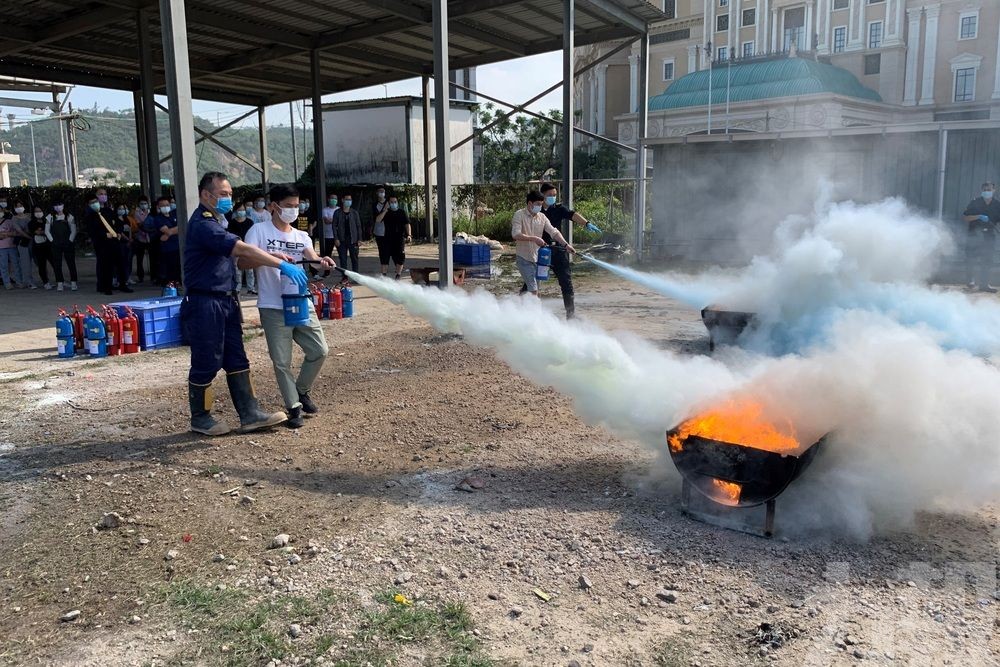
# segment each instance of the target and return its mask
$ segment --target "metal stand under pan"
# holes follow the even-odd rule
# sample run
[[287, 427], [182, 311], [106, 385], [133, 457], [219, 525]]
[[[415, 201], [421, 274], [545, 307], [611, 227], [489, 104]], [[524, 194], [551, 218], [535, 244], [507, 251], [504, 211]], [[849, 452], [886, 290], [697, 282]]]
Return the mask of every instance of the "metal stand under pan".
[[770, 538], [774, 535], [775, 499], [768, 500], [765, 504], [749, 507], [723, 505], [711, 500], [695, 489], [685, 477], [682, 484], [681, 501], [682, 511], [692, 518], [707, 524], [764, 538]]

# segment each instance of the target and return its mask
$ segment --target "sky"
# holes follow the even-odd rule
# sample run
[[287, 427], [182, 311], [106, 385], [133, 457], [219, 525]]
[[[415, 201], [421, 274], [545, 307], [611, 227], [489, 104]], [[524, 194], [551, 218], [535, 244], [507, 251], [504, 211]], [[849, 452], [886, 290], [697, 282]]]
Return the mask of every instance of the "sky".
[[[477, 85], [481, 92], [516, 104], [523, 102], [561, 79], [561, 52], [554, 52], [482, 66], [477, 69]], [[123, 110], [132, 108], [132, 92], [77, 86], [70, 91], [69, 100], [76, 109], [91, 109], [96, 104], [99, 109]], [[420, 78], [323, 96], [324, 102], [344, 101], [420, 94]], [[216, 102], [194, 101], [195, 114], [221, 124], [239, 116], [249, 108]], [[268, 126], [289, 125], [288, 104], [267, 109]], [[528, 109], [539, 111], [561, 107], [561, 90], [557, 90], [533, 104]], [[6, 126], [6, 118], [9, 113], [15, 113], [17, 122], [41, 119], [43, 116], [32, 115], [30, 109], [0, 106]], [[28, 99], [44, 99], [42, 95], [0, 91], [0, 97]], [[257, 119], [254, 115], [240, 125], [256, 127]], [[166, 99], [158, 97], [166, 106]], [[296, 124], [301, 125], [301, 120], [297, 118]]]

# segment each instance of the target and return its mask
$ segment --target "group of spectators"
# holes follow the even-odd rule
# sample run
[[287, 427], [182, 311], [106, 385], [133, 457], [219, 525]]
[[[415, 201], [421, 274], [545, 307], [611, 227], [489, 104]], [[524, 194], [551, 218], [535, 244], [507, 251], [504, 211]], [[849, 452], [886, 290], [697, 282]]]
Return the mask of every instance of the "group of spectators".
[[[96, 260], [97, 292], [109, 295], [115, 290], [132, 293], [132, 286], [149, 281], [157, 285], [182, 282], [175, 200], [167, 195], [152, 201], [144, 195], [135, 202], [110, 200], [107, 189], [98, 188], [87, 195], [85, 208], [74, 215], [59, 198], [52, 201], [47, 208], [0, 196], [0, 275], [5, 288], [75, 290], [79, 288], [76, 261], [77, 235], [84, 229], [92, 242]], [[373, 228], [365, 230], [351, 193], [330, 194], [325, 205], [316, 212], [307, 197], [301, 198], [295, 228], [310, 235], [319, 254], [330, 257], [336, 251], [340, 266], [359, 271], [359, 245], [365, 231], [370, 231], [377, 243], [382, 275], [387, 275], [391, 261], [397, 280], [405, 268], [405, 244], [412, 240], [410, 219], [396, 197], [379, 186], [371, 213]], [[225, 216], [229, 230], [244, 240], [253, 225], [272, 220], [268, 199], [263, 193], [240, 202]], [[240, 289], [258, 295], [255, 271], [241, 271]]]
[[176, 206], [172, 197], [160, 197], [154, 210], [144, 195], [131, 207], [124, 201], [111, 202], [106, 189], [98, 188], [87, 196], [85, 209], [77, 215], [67, 210], [64, 200], [55, 198], [47, 208], [39, 204], [26, 206], [24, 202], [0, 196], [0, 277], [7, 291], [14, 288], [55, 290], [79, 289], [76, 261], [77, 236], [84, 229], [92, 241], [97, 263], [97, 291], [110, 296], [115, 288], [126, 293], [133, 291], [130, 285], [145, 282], [147, 274], [153, 283], [162, 284], [180, 280], [180, 263], [177, 239]]

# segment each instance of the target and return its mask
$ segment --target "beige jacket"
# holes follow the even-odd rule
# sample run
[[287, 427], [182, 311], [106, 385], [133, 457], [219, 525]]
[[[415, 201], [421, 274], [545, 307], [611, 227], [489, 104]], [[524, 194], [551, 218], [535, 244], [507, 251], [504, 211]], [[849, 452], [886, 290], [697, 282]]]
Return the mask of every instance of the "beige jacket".
[[[559, 232], [542, 213], [531, 214], [526, 207], [515, 212], [512, 221], [511, 233], [513, 237], [519, 234], [541, 237], [544, 231], [555, 237]], [[516, 255], [533, 263], [537, 262], [537, 257], [539, 246], [533, 241], [517, 240], [516, 245]]]

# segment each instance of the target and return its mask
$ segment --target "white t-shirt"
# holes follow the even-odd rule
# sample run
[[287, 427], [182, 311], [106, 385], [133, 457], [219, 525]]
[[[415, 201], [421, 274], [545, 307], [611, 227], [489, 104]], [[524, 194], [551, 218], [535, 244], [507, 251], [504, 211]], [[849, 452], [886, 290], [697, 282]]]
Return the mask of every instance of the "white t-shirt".
[[[293, 227], [286, 232], [278, 230], [271, 220], [253, 225], [248, 231], [245, 242], [272, 254], [281, 253], [297, 261], [304, 259], [304, 250], [313, 244], [308, 234]], [[282, 276], [277, 268], [257, 267], [258, 308], [266, 308], [283, 309], [282, 293], [297, 294], [300, 290], [286, 277]]]
[[322, 211], [324, 238], [330, 239], [334, 238], [334, 233], [332, 221], [335, 212], [338, 208], [327, 206], [322, 209]]
[[255, 208], [250, 211], [250, 217], [255, 224], [260, 224], [271, 221], [273, 215], [266, 208], [261, 210]]

